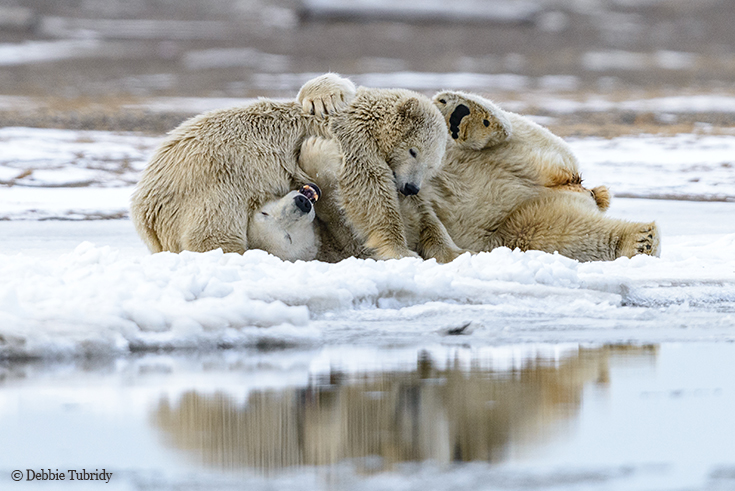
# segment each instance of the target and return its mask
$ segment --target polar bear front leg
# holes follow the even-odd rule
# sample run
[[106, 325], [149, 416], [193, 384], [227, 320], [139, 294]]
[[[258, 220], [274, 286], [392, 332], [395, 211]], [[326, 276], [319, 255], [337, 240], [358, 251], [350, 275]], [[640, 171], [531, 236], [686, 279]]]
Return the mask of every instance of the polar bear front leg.
[[399, 259], [405, 257], [419, 257], [419, 255], [407, 247], [404, 224], [400, 211], [397, 192], [389, 169], [386, 165], [384, 169], [376, 167], [368, 172], [358, 172], [342, 169], [339, 176], [339, 182], [342, 206], [346, 219], [366, 248], [373, 251], [372, 256], [376, 259]]
[[411, 249], [415, 249], [424, 260], [433, 258], [440, 263], [449, 263], [465, 252], [472, 252], [460, 248], [456, 245], [425, 196], [415, 195], [400, 198], [402, 214], [406, 225], [408, 244]]
[[307, 81], [301, 88], [296, 99], [302, 106], [304, 112], [308, 114], [324, 117], [342, 110], [346, 108], [354, 98], [356, 94], [356, 88], [353, 82], [334, 73], [328, 73]]

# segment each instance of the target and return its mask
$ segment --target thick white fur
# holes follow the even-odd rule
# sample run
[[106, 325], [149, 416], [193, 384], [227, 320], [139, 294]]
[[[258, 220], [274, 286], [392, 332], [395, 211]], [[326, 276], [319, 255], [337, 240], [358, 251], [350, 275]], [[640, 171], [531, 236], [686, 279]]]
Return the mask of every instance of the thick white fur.
[[310, 207], [309, 212], [305, 213], [296, 205], [295, 198], [300, 195], [298, 191], [291, 191], [281, 199], [268, 202], [262, 207], [254, 212], [252, 217], [249, 221], [247, 231], [250, 248], [264, 250], [284, 260], [292, 261], [301, 260], [312, 260], [316, 258], [320, 247], [319, 236], [314, 223], [315, 213], [314, 208]]
[[459, 247], [477, 251], [484, 251], [503, 246], [525, 250], [533, 249], [560, 253], [579, 260], [607, 260], [638, 254], [659, 255], [659, 234], [655, 223], [634, 223], [607, 217], [602, 213], [609, 205], [609, 194], [604, 186], [590, 190], [583, 187], [577, 159], [563, 140], [527, 118], [501, 109], [490, 101], [476, 95], [447, 90], [436, 95], [433, 100], [445, 117], [448, 126], [457, 107], [462, 104], [470, 110], [458, 125], [455, 117], [453, 123], [459, 127], [447, 148], [442, 169], [431, 182], [431, 198], [434, 209]]
[[[352, 83], [333, 74], [327, 74], [306, 83], [299, 93], [303, 101], [283, 102], [261, 100], [251, 105], [210, 112], [190, 119], [174, 130], [157, 150], [139, 182], [131, 202], [131, 214], [135, 227], [151, 251], [204, 251], [220, 248], [227, 252], [243, 252], [251, 247], [250, 222], [261, 207], [284, 196], [289, 190], [311, 181], [297, 163], [303, 142], [311, 136], [334, 137], [339, 143], [342, 158], [338, 178], [342, 208], [360, 244], [370, 250], [373, 258], [386, 259], [417, 255], [407, 246], [397, 189], [408, 184], [419, 188], [440, 166], [446, 142], [442, 115], [428, 98], [412, 91], [362, 88], [356, 91]], [[328, 93], [315, 102], [314, 95]]]
[[[582, 186], [578, 160], [563, 140], [527, 118], [504, 110], [480, 95], [445, 90], [434, 97], [434, 102], [444, 117], [448, 141], [442, 167], [424, 186], [419, 199], [402, 199], [401, 205], [407, 237], [424, 234], [427, 227], [415, 224], [411, 218], [416, 211], [422, 216], [421, 223], [436, 223], [434, 238], [447, 253], [444, 259], [449, 259], [460, 250], [487, 251], [503, 246], [525, 250], [534, 249], [560, 253], [579, 260], [607, 260], [638, 254], [658, 255], [660, 247], [659, 231], [655, 223], [637, 223], [606, 217], [603, 212], [609, 207], [610, 194], [604, 186], [588, 189]], [[322, 216], [340, 238], [336, 241], [326, 241], [357, 255], [361, 252], [345, 246], [351, 238], [350, 220], [345, 218], [344, 205], [340, 198], [339, 177], [335, 176], [336, 151], [334, 145], [319, 138], [305, 142], [299, 164], [324, 189], [335, 188], [330, 194], [335, 200], [327, 200], [317, 207], [317, 215]], [[327, 92], [313, 91], [307, 97], [327, 99], [331, 97]], [[320, 105], [313, 101], [303, 101], [306, 107]], [[418, 240], [417, 249], [432, 240]], [[448, 239], [440, 239], [442, 232], [450, 234]], [[454, 113], [460, 105], [465, 106], [460, 113]]]

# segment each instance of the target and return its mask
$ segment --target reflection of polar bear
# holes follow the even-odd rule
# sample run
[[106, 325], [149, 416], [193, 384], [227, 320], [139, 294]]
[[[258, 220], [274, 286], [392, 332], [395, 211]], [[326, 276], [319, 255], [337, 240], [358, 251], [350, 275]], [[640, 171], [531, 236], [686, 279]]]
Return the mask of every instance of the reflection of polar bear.
[[345, 157], [339, 177], [344, 211], [358, 237], [377, 259], [416, 256], [407, 246], [396, 191], [409, 195], [417, 193], [424, 179], [440, 165], [446, 142], [442, 116], [430, 100], [419, 94], [404, 90], [356, 89], [348, 80], [329, 74], [306, 83], [300, 94], [303, 100], [312, 91], [329, 91], [331, 98], [320, 98], [311, 115], [297, 102], [278, 102], [263, 100], [248, 106], [215, 111], [192, 118], [173, 131], [156, 152], [144, 173], [132, 198], [131, 215], [137, 230], [151, 251], [204, 251], [221, 248], [226, 252], [243, 252], [252, 246], [247, 233], [254, 213], [268, 202], [281, 198], [290, 190], [311, 180], [296, 164], [303, 140], [312, 135], [335, 136]]
[[247, 237], [250, 249], [261, 249], [285, 260], [311, 260], [316, 259], [320, 244], [319, 237], [314, 224], [315, 212], [312, 204], [319, 199], [320, 189], [314, 184], [303, 185], [299, 191], [292, 191], [279, 200], [270, 201], [254, 213], [248, 223]]
[[[635, 360], [656, 363], [657, 349], [649, 346], [617, 346], [600, 348], [582, 348], [573, 355], [549, 360], [531, 358], [511, 373], [491, 370], [478, 358], [465, 365], [454, 359], [434, 360], [425, 353], [417, 353], [415, 366], [399, 371], [343, 373], [334, 368], [327, 373], [309, 375], [307, 386], [252, 390], [243, 403], [241, 390], [233, 394], [186, 392], [173, 400], [162, 396], [149, 419], [166, 437], [167, 444], [187, 451], [202, 462], [221, 469], [249, 468], [264, 471], [294, 466], [333, 465], [350, 458], [350, 465], [368, 464], [372, 472], [394, 469], [395, 465], [406, 462], [430, 460], [440, 464], [477, 461], [500, 462], [555, 441], [576, 417], [593, 383], [599, 390], [610, 383], [610, 366]], [[368, 456], [380, 458], [369, 462], [362, 460]]]
[[484, 251], [503, 246], [525, 250], [533, 249], [559, 253], [580, 260], [608, 260], [638, 254], [659, 255], [659, 235], [655, 223], [634, 223], [607, 217], [602, 213], [610, 203], [607, 188], [600, 187], [589, 190], [582, 186], [576, 158], [563, 140], [523, 116], [504, 111], [486, 99], [475, 95], [449, 91], [437, 94], [433, 99], [445, 117], [452, 143], [448, 145], [443, 168], [432, 182], [431, 199], [437, 213], [458, 245], [471, 250]]

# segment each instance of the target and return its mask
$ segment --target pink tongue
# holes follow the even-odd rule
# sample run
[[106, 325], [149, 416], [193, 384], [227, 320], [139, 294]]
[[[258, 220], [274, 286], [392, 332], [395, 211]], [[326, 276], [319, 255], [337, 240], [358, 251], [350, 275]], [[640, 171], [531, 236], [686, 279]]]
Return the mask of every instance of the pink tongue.
[[303, 185], [299, 190], [300, 193], [309, 199], [312, 203], [319, 199], [319, 192], [309, 185]]

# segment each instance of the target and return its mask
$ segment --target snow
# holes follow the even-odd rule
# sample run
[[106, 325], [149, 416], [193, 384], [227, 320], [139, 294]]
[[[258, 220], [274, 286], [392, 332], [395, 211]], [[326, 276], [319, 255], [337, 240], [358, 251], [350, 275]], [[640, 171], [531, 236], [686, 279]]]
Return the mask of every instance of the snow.
[[0, 129], [0, 184], [49, 187], [58, 186], [130, 186], [136, 183], [140, 172], [145, 166], [152, 152], [160, 142], [161, 138], [130, 134], [117, 134], [99, 131], [74, 131], [68, 130], [6, 127]]
[[592, 112], [620, 111], [640, 113], [655, 113], [659, 118], [669, 113], [735, 113], [735, 97], [728, 94], [707, 94], [655, 97], [649, 98], [625, 100], [620, 101], [611, 99], [604, 95], [596, 94], [587, 96], [580, 100], [542, 94], [529, 94], [521, 101], [500, 101], [501, 106], [509, 110], [520, 112], [524, 112], [531, 108], [555, 114], [566, 114]]
[[[349, 259], [334, 265], [316, 262], [285, 262], [256, 249], [240, 255], [212, 251], [207, 253], [162, 254], [121, 257], [116, 248], [83, 242], [67, 255], [43, 257], [21, 254], [0, 256], [0, 337], [0, 357], [48, 357], [127, 353], [137, 350], [239, 347], [267, 344], [318, 345], [348, 342], [374, 344], [436, 340], [447, 340], [447, 329], [471, 323], [463, 339], [483, 344], [527, 339], [533, 331], [554, 324], [567, 325], [571, 335], [594, 342], [607, 328], [654, 327], [663, 320], [695, 330], [683, 335], [664, 329], [640, 333], [640, 339], [663, 337], [678, 339], [692, 336], [735, 339], [729, 329], [735, 308], [735, 234], [727, 234], [705, 244], [684, 242], [665, 248], [662, 259], [643, 256], [609, 262], [582, 263], [554, 254], [513, 251], [504, 248], [472, 256], [467, 254], [446, 265], [415, 259], [384, 261]], [[567, 339], [566, 334], [553, 332], [537, 333], [543, 341]]]
[[693, 199], [735, 201], [735, 136], [713, 136], [679, 135], [672, 137], [647, 136], [620, 137], [609, 140], [598, 138], [572, 139], [570, 143], [582, 166], [585, 183], [593, 186], [604, 182], [614, 194], [635, 197], [661, 197], [673, 199]]
[[8, 66], [62, 60], [72, 58], [90, 57], [99, 53], [103, 45], [99, 41], [92, 39], [82, 40], [42, 41], [28, 41], [18, 44], [0, 44], [0, 66]]
[[[610, 215], [638, 221], [657, 220], [663, 232], [662, 257], [623, 258], [610, 262], [580, 263], [558, 255], [505, 249], [462, 257], [447, 265], [413, 259], [381, 262], [351, 259], [333, 265], [316, 262], [287, 263], [256, 249], [240, 256], [220, 252], [149, 255], [128, 220], [96, 221], [92, 219], [125, 217], [134, 182], [161, 138], [125, 133], [18, 128], [0, 128], [0, 175], [5, 183], [0, 200], [0, 290], [0, 358], [36, 357], [117, 356], [141, 350], [269, 346], [412, 346], [429, 343], [446, 347], [468, 342], [479, 348], [508, 343], [537, 343], [702, 340], [732, 340], [735, 309], [735, 211], [732, 161], [735, 137], [686, 135], [572, 139], [570, 143], [580, 160], [587, 185], [607, 184], [614, 193], [641, 198], [681, 198], [689, 201], [614, 198]], [[466, 325], [458, 336], [449, 333]]]
[[597, 51], [585, 53], [582, 58], [582, 64], [585, 69], [592, 71], [639, 70], [645, 70], [655, 65], [662, 69], [675, 70], [690, 70], [696, 67], [698, 56], [692, 53], [662, 50], [654, 53], [640, 53], [617, 50], [608, 51]]

